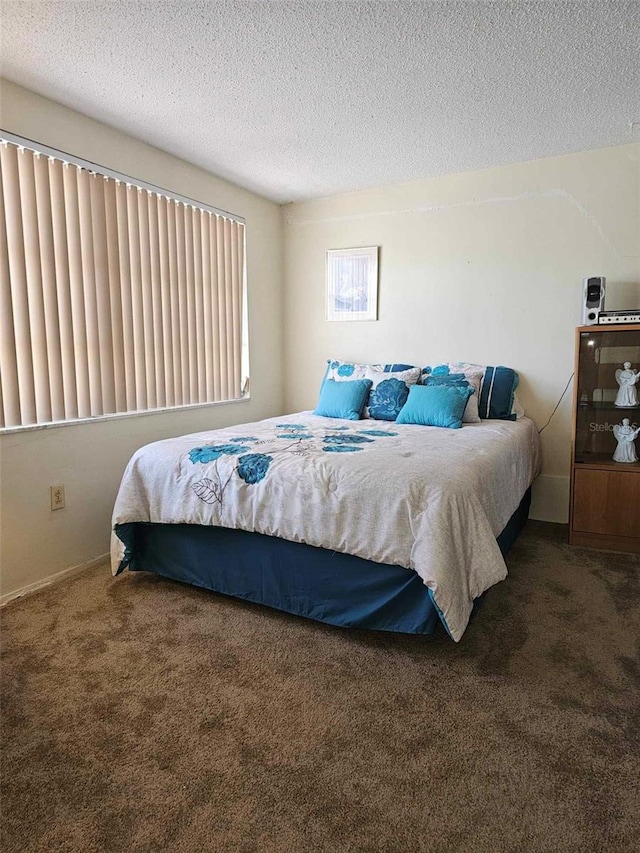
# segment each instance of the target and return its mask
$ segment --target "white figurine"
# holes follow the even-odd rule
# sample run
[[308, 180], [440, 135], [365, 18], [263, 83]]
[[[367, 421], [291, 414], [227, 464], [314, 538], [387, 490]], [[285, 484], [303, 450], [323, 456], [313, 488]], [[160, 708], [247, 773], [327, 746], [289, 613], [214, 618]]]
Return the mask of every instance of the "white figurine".
[[631, 368], [631, 363], [627, 361], [623, 364], [623, 369], [616, 370], [615, 375], [616, 380], [620, 387], [616, 397], [615, 406], [626, 408], [638, 406], [638, 399], [636, 385], [640, 380], [640, 372]]
[[634, 440], [640, 433], [640, 427], [635, 429], [631, 426], [628, 418], [624, 418], [622, 424], [618, 424], [613, 427], [614, 435], [618, 443], [613, 459], [616, 462], [630, 463], [637, 462], [638, 458], [635, 447]]

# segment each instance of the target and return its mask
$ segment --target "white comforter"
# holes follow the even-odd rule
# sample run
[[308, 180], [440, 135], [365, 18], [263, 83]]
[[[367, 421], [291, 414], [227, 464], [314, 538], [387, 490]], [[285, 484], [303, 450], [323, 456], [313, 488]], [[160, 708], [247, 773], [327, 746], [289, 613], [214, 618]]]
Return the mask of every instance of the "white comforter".
[[[136, 452], [125, 471], [114, 509], [113, 526], [130, 522], [185, 523], [225, 526], [276, 536], [415, 570], [427, 585], [452, 637], [458, 642], [467, 626], [474, 599], [508, 574], [495, 538], [504, 528], [539, 469], [539, 438], [533, 422], [526, 417], [515, 422], [485, 421], [455, 430], [364, 420], [353, 422], [324, 418], [306, 412], [226, 429], [183, 436], [150, 444]], [[124, 545], [114, 533], [112, 537], [112, 566], [114, 575], [124, 567]]]

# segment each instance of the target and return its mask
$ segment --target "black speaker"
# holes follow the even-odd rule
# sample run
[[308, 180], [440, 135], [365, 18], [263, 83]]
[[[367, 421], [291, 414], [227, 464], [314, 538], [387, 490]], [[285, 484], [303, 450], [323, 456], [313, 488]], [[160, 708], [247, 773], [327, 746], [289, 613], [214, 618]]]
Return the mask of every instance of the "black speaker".
[[606, 279], [602, 276], [584, 278], [583, 288], [582, 313], [582, 325], [591, 325], [598, 324], [598, 319], [600, 312], [604, 310], [605, 291]]

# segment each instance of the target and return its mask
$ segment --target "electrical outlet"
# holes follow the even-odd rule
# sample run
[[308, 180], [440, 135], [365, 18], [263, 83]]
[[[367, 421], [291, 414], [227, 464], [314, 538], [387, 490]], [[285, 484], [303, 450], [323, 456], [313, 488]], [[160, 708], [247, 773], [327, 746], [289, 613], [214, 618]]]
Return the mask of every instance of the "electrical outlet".
[[56, 485], [54, 486], [50, 486], [50, 493], [51, 509], [52, 511], [61, 509], [65, 507], [65, 496], [64, 485]]

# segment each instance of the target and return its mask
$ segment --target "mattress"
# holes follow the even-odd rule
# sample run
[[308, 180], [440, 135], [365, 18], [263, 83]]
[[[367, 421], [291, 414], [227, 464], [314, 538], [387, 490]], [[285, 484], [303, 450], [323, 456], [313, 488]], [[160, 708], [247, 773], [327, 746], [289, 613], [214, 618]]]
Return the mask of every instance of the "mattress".
[[125, 525], [139, 523], [205, 525], [260, 533], [414, 571], [427, 588], [448, 631], [455, 640], [461, 639], [477, 597], [506, 576], [506, 566], [496, 540], [517, 508], [539, 469], [539, 439], [534, 424], [526, 417], [514, 422], [488, 421], [451, 430], [366, 420], [353, 422], [322, 418], [306, 412], [222, 430], [179, 437], [145, 446], [134, 455], [125, 472], [113, 515], [112, 562], [114, 574], [124, 569], [134, 556], [126, 547]]

